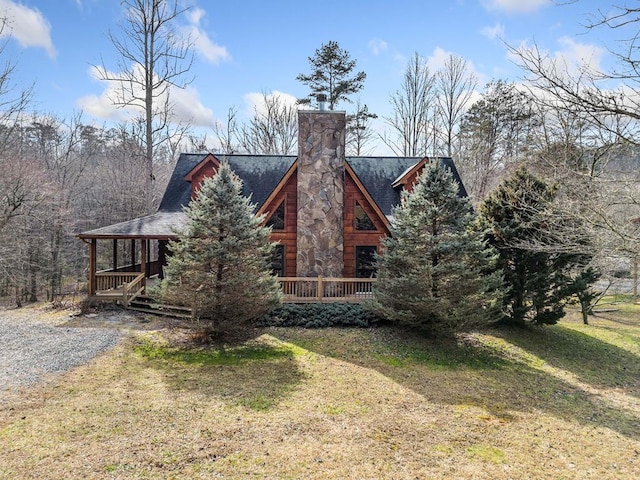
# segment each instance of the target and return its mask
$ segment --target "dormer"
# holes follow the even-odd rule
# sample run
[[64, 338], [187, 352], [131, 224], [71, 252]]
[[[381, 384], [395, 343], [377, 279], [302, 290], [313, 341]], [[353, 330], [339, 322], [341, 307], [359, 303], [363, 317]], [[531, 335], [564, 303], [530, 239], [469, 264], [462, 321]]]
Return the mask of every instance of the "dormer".
[[191, 198], [194, 199], [202, 183], [205, 178], [214, 176], [220, 166], [220, 162], [213, 154], [209, 154], [185, 175], [184, 179], [191, 184]]
[[397, 179], [393, 181], [392, 186], [394, 189], [401, 188], [408, 191], [412, 191], [418, 177], [422, 172], [424, 168], [430, 161], [428, 157], [425, 157], [419, 161], [412, 166], [406, 169]]

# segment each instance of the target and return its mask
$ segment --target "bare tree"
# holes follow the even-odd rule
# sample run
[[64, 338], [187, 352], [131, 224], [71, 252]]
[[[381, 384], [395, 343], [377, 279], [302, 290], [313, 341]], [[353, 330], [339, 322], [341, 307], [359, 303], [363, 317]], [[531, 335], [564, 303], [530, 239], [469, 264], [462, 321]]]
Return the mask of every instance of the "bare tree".
[[433, 124], [433, 111], [432, 107], [435, 95], [435, 85], [436, 77], [431, 74], [425, 59], [416, 52], [406, 67], [401, 88], [390, 96], [390, 102], [394, 113], [389, 117], [385, 117], [386, 123], [391, 129], [391, 133], [383, 135], [382, 140], [396, 155], [409, 156], [422, 156], [427, 154], [427, 148], [429, 137], [429, 126]]
[[218, 147], [214, 149], [216, 152], [224, 154], [230, 154], [239, 153], [240, 148], [238, 138], [240, 134], [240, 131], [237, 120], [237, 109], [234, 107], [230, 107], [227, 113], [225, 125], [220, 122], [216, 122], [214, 125], [214, 133], [217, 140]]
[[44, 262], [41, 269], [47, 282], [49, 299], [61, 292], [63, 281], [63, 272], [65, 265], [72, 263], [77, 251], [77, 245], [72, 235], [75, 230], [76, 214], [75, 209], [78, 204], [83, 178], [91, 158], [80, 150], [82, 127], [82, 119], [80, 114], [76, 114], [68, 123], [54, 116], [40, 116], [35, 118], [26, 130], [30, 145], [30, 154], [42, 161], [49, 186], [45, 204], [46, 212], [39, 216], [40, 245]]
[[360, 156], [368, 153], [367, 145], [374, 139], [374, 133], [371, 127], [371, 120], [378, 117], [376, 114], [369, 112], [367, 105], [361, 103], [360, 98], [355, 103], [356, 110], [356, 114], [347, 115], [346, 121], [347, 125], [346, 130], [346, 154], [351, 155]]
[[513, 84], [498, 80], [488, 83], [480, 99], [473, 104], [464, 115], [460, 123], [459, 142], [456, 150], [459, 169], [468, 192], [479, 203], [491, 189], [497, 186], [509, 165], [516, 165], [524, 161], [532, 139], [537, 121], [531, 100]]
[[[585, 59], [579, 65], [570, 65], [560, 57], [553, 57], [535, 45], [531, 48], [510, 48], [523, 69], [531, 92], [547, 120], [553, 118], [555, 130], [547, 129], [547, 149], [543, 148], [547, 173], [559, 177], [559, 183], [566, 192], [567, 205], [580, 209], [593, 229], [593, 235], [613, 249], [635, 257], [640, 251], [638, 240], [638, 223], [634, 220], [640, 217], [640, 184], [638, 158], [640, 139], [640, 73], [638, 69], [637, 28], [640, 23], [640, 8], [614, 5], [605, 13], [596, 10], [588, 30], [611, 29], [623, 35], [610, 52], [615, 60], [614, 66], [605, 72]], [[554, 160], [553, 155], [559, 156], [563, 161]]]
[[453, 55], [449, 55], [445, 62], [444, 67], [437, 72], [438, 110], [442, 123], [443, 129], [442, 133], [447, 156], [452, 156], [455, 136], [461, 119], [469, 105], [474, 91], [477, 86], [477, 80], [474, 74], [469, 71], [468, 63], [464, 58]]
[[[173, 106], [170, 99], [170, 91], [171, 87], [184, 88], [191, 80], [183, 80], [191, 67], [193, 60], [191, 39], [180, 36], [173, 27], [178, 17], [187, 10], [178, 6], [178, 0], [121, 0], [125, 11], [125, 20], [121, 27], [122, 37], [110, 32], [109, 37], [120, 58], [118, 62], [119, 72], [113, 73], [106, 67], [104, 61], [97, 69], [101, 79], [117, 84], [118, 88], [111, 100], [115, 105], [124, 108], [130, 107], [141, 111], [141, 120], [144, 126], [142, 133], [142, 143], [145, 147], [143, 162], [145, 174], [145, 195], [147, 211], [153, 211], [154, 171], [154, 150], [171, 136], [166, 130], [172, 120]], [[188, 126], [179, 124], [176, 129], [184, 133]]]
[[[39, 202], [40, 197], [33, 179], [37, 178], [39, 169], [34, 167], [29, 161], [21, 161], [20, 156], [21, 143], [19, 137], [15, 134], [31, 100], [32, 92], [32, 87], [20, 88], [14, 83], [13, 76], [17, 65], [8, 59], [4, 59], [4, 65], [0, 67], [0, 173], [0, 231], [8, 223], [11, 218], [27, 213], [33, 206]], [[7, 17], [1, 17], [0, 22], [0, 36], [7, 27]], [[4, 57], [6, 42], [1, 42], [0, 47], [0, 57]]]
[[288, 105], [284, 99], [278, 94], [268, 94], [263, 91], [260, 104], [254, 106], [252, 118], [240, 130], [239, 141], [241, 149], [251, 154], [285, 155], [293, 153], [297, 144], [298, 127], [297, 122], [297, 110], [295, 105]]

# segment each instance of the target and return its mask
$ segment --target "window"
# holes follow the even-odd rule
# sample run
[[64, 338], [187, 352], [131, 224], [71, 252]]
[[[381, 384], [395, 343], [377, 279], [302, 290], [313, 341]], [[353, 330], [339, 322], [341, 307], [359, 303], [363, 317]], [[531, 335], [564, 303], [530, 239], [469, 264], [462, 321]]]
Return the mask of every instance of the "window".
[[269, 218], [266, 223], [266, 226], [270, 226], [274, 230], [285, 230], [285, 204], [283, 200], [277, 208]]
[[356, 246], [355, 252], [356, 254], [356, 278], [371, 278], [375, 277], [376, 273], [375, 256], [378, 248], [374, 246]]
[[360, 204], [356, 201], [355, 212], [355, 229], [359, 231], [376, 231], [375, 225], [371, 219], [366, 213]]
[[273, 251], [271, 263], [272, 273], [277, 276], [285, 276], [285, 249], [284, 245], [278, 244]]

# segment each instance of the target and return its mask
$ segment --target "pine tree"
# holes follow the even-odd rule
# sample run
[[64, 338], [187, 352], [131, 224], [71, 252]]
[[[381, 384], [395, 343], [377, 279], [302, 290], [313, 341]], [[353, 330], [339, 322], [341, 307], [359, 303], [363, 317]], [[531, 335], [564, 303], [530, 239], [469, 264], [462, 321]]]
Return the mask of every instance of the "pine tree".
[[167, 276], [162, 285], [161, 294], [165, 301], [178, 301], [192, 308], [193, 316], [209, 333], [218, 335], [242, 332], [248, 328], [254, 320], [280, 303], [280, 288], [277, 280], [270, 271], [270, 261], [274, 246], [269, 240], [270, 228], [261, 225], [263, 218], [255, 215], [249, 198], [242, 196], [242, 182], [224, 162], [215, 176], [204, 180], [197, 196], [185, 210], [188, 220], [186, 229], [178, 234], [178, 240], [169, 244], [173, 255], [168, 259]]
[[411, 193], [404, 192], [401, 203], [394, 211], [394, 221], [391, 231], [392, 236], [384, 240], [385, 254], [378, 259], [378, 279], [375, 291], [374, 310], [383, 317], [436, 333], [445, 333], [477, 327], [500, 319], [501, 274], [491, 270], [496, 254], [486, 245], [483, 233], [470, 228], [475, 217], [468, 199], [459, 197], [457, 185], [448, 169], [435, 162], [425, 169]]
[[351, 76], [357, 62], [351, 59], [349, 52], [341, 48], [336, 41], [330, 41], [326, 44], [322, 44], [321, 49], [317, 49], [314, 56], [308, 58], [312, 71], [309, 75], [300, 74], [295, 78], [312, 89], [308, 97], [301, 99], [299, 103], [308, 104], [313, 99], [317, 100], [319, 95], [325, 95], [328, 102], [329, 109], [333, 110], [338, 103], [342, 101], [351, 102], [349, 96], [358, 92], [364, 87], [366, 72], [359, 72]]
[[575, 271], [582, 271], [586, 262], [584, 253], [577, 253], [568, 248], [554, 231], [560, 228], [566, 231], [576, 228], [575, 220], [556, 210], [553, 205], [557, 189], [530, 173], [525, 167], [521, 167], [511, 176], [505, 179], [485, 200], [480, 207], [480, 224], [489, 231], [489, 240], [499, 253], [498, 267], [503, 271], [506, 287], [504, 302], [507, 323], [523, 326], [529, 323], [540, 324], [554, 324], [565, 315], [564, 308], [570, 296], [586, 291], [589, 282], [594, 282], [593, 273], [583, 277]]

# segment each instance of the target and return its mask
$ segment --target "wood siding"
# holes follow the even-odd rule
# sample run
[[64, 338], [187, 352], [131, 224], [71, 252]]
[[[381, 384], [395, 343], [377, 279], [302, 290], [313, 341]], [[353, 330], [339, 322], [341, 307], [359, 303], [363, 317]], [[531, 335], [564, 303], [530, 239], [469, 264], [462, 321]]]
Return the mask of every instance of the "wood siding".
[[273, 242], [277, 241], [284, 246], [285, 250], [284, 270], [287, 277], [296, 277], [297, 237], [297, 174], [295, 171], [287, 181], [275, 197], [266, 205], [262, 209], [266, 214], [265, 220], [268, 220], [270, 214], [276, 210], [281, 202], [285, 201], [285, 223], [284, 230], [273, 230], [270, 237]]
[[[381, 240], [390, 233], [383, 221], [372, 207], [366, 198], [350, 175], [345, 175], [345, 209], [344, 232], [344, 278], [352, 278], [356, 276], [356, 246], [376, 246], [379, 253], [381, 252]], [[366, 231], [356, 230], [356, 222], [355, 215], [356, 201], [373, 222], [375, 226], [376, 230]]]
[[191, 179], [191, 196], [192, 200], [196, 198], [197, 193], [200, 189], [201, 185], [205, 178], [209, 178], [214, 176], [218, 169], [220, 165], [215, 165], [213, 161], [207, 161], [202, 163], [195, 168], [189, 176]]
[[[356, 277], [356, 246], [375, 246], [381, 253], [381, 239], [391, 234], [386, 225], [350, 174], [345, 174], [344, 202], [344, 278], [352, 278]], [[297, 273], [296, 269], [297, 247], [297, 172], [294, 172], [276, 194], [260, 210], [266, 213], [265, 222], [284, 200], [285, 206], [285, 226], [283, 230], [272, 230], [271, 240], [278, 242], [285, 247], [284, 271], [286, 277], [295, 277]], [[203, 179], [216, 173], [213, 162], [207, 162], [198, 169], [194, 169], [192, 176], [192, 195], [196, 194]], [[368, 231], [356, 230], [356, 222], [355, 215], [356, 203], [359, 204], [375, 225], [375, 230]]]

